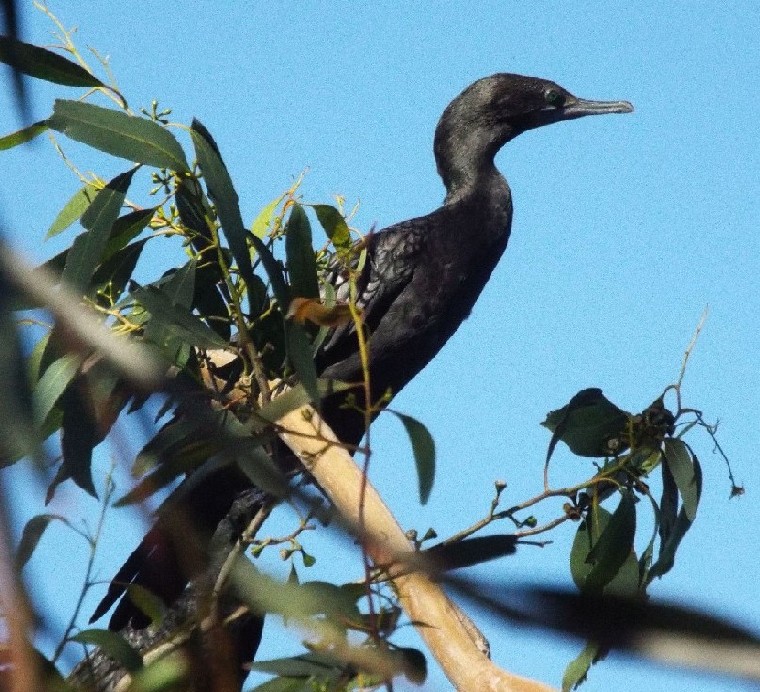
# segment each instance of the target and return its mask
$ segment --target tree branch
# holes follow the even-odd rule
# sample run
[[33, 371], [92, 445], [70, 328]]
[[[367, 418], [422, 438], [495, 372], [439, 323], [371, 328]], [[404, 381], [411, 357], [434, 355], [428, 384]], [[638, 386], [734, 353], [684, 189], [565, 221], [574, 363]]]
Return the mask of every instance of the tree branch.
[[544, 692], [553, 689], [544, 684], [512, 674], [496, 666], [488, 657], [486, 640], [470, 620], [429, 576], [419, 572], [409, 572], [409, 562], [398, 558], [406, 554], [414, 555], [413, 549], [401, 528], [375, 489], [367, 482], [364, 499], [363, 524], [360, 520], [360, 498], [363, 481], [362, 473], [352, 458], [312, 407], [308, 406], [288, 413], [277, 422], [284, 429], [280, 436], [299, 458], [347, 522], [364, 541], [368, 552], [376, 564], [383, 565], [397, 592], [402, 606], [453, 685], [461, 692]]

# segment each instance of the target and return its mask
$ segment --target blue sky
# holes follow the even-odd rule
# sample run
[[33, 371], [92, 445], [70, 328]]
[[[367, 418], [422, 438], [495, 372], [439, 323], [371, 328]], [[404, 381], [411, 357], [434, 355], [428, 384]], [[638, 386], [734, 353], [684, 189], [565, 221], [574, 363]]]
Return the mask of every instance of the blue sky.
[[[302, 190], [306, 201], [328, 201], [334, 193], [362, 203], [353, 225], [365, 230], [426, 213], [440, 204], [444, 193], [432, 157], [433, 130], [444, 106], [471, 81], [505, 70], [553, 79], [580, 97], [633, 101], [635, 113], [560, 124], [528, 133], [506, 147], [496, 160], [512, 186], [515, 215], [509, 247], [471, 316], [434, 362], [395, 400], [394, 407], [426, 422], [438, 444], [438, 474], [430, 503], [419, 507], [407, 442], [396, 419], [381, 417], [373, 431], [373, 479], [405, 527], [435, 528], [441, 537], [475, 521], [487, 511], [493, 479], [507, 480], [506, 504], [538, 493], [548, 434], [538, 423], [582, 387], [598, 386], [623, 409], [642, 410], [678, 375], [682, 354], [706, 304], [710, 315], [691, 359], [684, 387], [685, 401], [721, 422], [719, 438], [748, 494], [729, 503], [726, 472], [708, 437], [694, 432], [689, 440], [703, 462], [705, 489], [697, 522], [686, 538], [673, 571], [651, 589], [653, 595], [727, 615], [760, 632], [756, 450], [757, 444], [760, 244], [758, 240], [760, 153], [756, 99], [760, 89], [760, 5], [750, 0], [723, 5], [709, 2], [549, 2], [195, 3], [184, 13], [165, 3], [86, 3], [73, 0], [53, 6], [67, 25], [79, 26], [78, 43], [108, 54], [118, 83], [135, 110], [158, 98], [178, 123], [197, 117], [213, 132], [239, 191], [245, 222], [309, 167]], [[18, 247], [39, 261], [50, 256], [69, 240], [43, 244], [44, 231], [79, 184], [42, 137], [34, 145], [0, 155], [0, 212]], [[479, 616], [497, 662], [510, 669], [558, 685], [563, 667], [583, 643], [504, 626]], [[610, 690], [625, 686], [717, 692], [742, 686], [614, 656], [593, 671], [585, 690]], [[564, 525], [545, 549], [529, 548], [479, 571], [510, 580], [569, 585], [567, 556], [574, 528]], [[30, 564], [30, 577], [47, 584], [47, 604], [58, 607], [59, 569], [71, 570], [70, 555], [81, 549], [62, 531], [46, 536], [47, 552]], [[109, 514], [108, 535], [118, 537], [118, 548], [97, 563], [105, 579], [135, 544], [143, 523], [120, 509]], [[108, 178], [124, 166], [64, 141], [65, 150], [79, 166]], [[330, 567], [329, 547], [309, 534], [303, 541], [324, 564], [302, 577], [355, 578], [360, 564], [341, 573]], [[261, 657], [296, 651], [297, 638], [272, 621]], [[22, 27], [29, 42], [50, 43], [50, 24], [29, 6], [22, 11]], [[77, 92], [30, 84], [34, 117], [48, 116], [54, 96], [74, 97]], [[579, 460], [562, 451], [552, 464], [556, 484], [580, 477]], [[93, 507], [64, 491], [56, 508], [92, 517]], [[123, 433], [111, 454], [124, 459], [140, 445]], [[18, 129], [16, 114], [6, 108], [0, 110], [0, 133]], [[41, 512], [41, 493], [27, 490], [25, 512]], [[427, 689], [447, 689], [441, 673], [433, 669]], [[560, 511], [559, 502], [538, 516], [549, 520]], [[78, 585], [76, 570], [70, 571], [71, 591]]]

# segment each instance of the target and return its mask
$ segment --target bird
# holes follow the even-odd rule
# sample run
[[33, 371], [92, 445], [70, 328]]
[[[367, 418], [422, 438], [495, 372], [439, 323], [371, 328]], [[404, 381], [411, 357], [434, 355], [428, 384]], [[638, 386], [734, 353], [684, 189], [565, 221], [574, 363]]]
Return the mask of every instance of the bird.
[[[511, 189], [493, 159], [505, 144], [526, 131], [554, 123], [594, 115], [632, 112], [633, 106], [628, 101], [594, 101], [578, 98], [551, 80], [499, 72], [474, 82], [449, 103], [436, 126], [433, 149], [437, 168], [446, 192], [443, 204], [428, 215], [406, 220], [364, 237], [366, 259], [356, 279], [356, 300], [368, 338], [369, 378], [373, 402], [387, 393], [386, 401], [406, 386], [435, 356], [468, 316], [505, 250], [510, 236], [513, 210]], [[250, 492], [252, 482], [232, 465], [208, 476], [189, 490], [178, 487], [179, 499], [167, 503], [174, 510], [161, 512], [157, 523], [116, 576], [93, 618], [103, 615], [124, 593], [128, 583], [144, 585], [169, 604], [180, 596], [190, 576], [181, 569], [179, 557], [183, 549], [161, 525], [173, 512], [191, 520], [197, 529], [209, 536], [241, 493]], [[363, 371], [354, 322], [334, 326], [314, 357], [319, 377], [350, 382], [362, 381]], [[365, 433], [364, 415], [344, 406], [345, 392], [327, 396], [319, 405], [322, 416], [344, 444], [357, 446]], [[141, 610], [123, 597], [110, 620], [110, 629], [145, 626], [148, 622]], [[347, 284], [335, 278], [337, 299], [347, 298]], [[360, 409], [364, 392], [358, 392]], [[250, 646], [254, 654], [258, 639]]]

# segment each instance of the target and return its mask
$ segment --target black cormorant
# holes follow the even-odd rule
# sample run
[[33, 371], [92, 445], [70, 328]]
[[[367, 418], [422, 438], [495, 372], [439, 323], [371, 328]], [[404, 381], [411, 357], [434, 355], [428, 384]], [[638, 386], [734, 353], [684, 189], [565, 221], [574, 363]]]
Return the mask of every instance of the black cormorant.
[[[552, 81], [504, 73], [477, 80], [447, 106], [436, 128], [434, 144], [435, 160], [446, 189], [445, 203], [429, 215], [408, 220], [368, 236], [366, 261], [358, 283], [358, 300], [369, 335], [370, 373], [373, 400], [389, 390], [396, 395], [437, 353], [470, 312], [507, 245], [512, 219], [512, 203], [509, 185], [494, 165], [494, 157], [504, 144], [525, 131], [556, 122], [598, 114], [631, 112], [633, 107], [626, 101], [603, 102], [579, 99]], [[188, 578], [179, 568], [171, 532], [162, 533], [160, 520], [122, 569], [95, 615], [101, 615], [118, 599], [128, 581], [144, 585], [171, 604], [182, 592]], [[201, 486], [183, 495], [179, 511], [209, 535], [226, 514], [237, 494], [249, 490], [251, 481], [229, 466], [227, 470], [208, 477]], [[363, 380], [353, 323], [337, 327], [317, 354], [317, 369], [322, 377], [354, 382]], [[342, 441], [358, 445], [364, 433], [363, 415], [339, 407], [343, 395], [335, 395], [322, 402], [322, 414]], [[122, 599], [110, 622], [112, 629], [146, 624], [144, 615], [126, 599]]]

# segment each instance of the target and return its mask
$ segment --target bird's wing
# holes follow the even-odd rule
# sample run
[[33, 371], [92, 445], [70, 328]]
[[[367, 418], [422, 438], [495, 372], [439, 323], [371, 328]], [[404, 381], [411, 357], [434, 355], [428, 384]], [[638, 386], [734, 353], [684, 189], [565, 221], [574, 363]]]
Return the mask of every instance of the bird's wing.
[[[371, 334], [394, 301], [411, 281], [420, 255], [424, 251], [425, 227], [421, 219], [412, 219], [370, 235], [366, 239], [366, 259], [360, 275], [356, 279], [356, 304], [362, 313], [363, 321]], [[355, 324], [350, 322], [336, 327], [328, 337], [321, 348], [318, 359], [321, 370], [345, 358], [356, 351]], [[349, 297], [347, 271], [336, 271], [333, 267], [333, 274], [329, 279], [333, 283], [338, 301], [347, 301]]]

